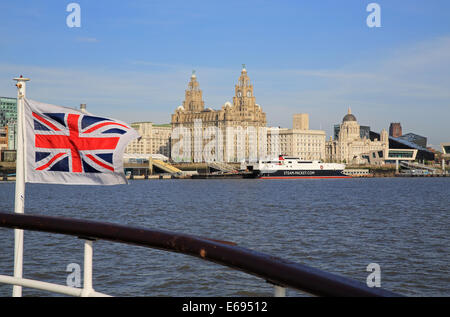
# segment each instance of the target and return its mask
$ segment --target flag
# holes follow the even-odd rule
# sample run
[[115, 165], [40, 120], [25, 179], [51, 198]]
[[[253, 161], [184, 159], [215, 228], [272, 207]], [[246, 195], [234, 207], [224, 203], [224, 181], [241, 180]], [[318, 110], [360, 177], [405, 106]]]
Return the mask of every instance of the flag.
[[123, 154], [128, 142], [139, 137], [138, 133], [126, 123], [113, 119], [95, 116], [75, 109], [47, 104], [25, 99], [24, 103], [25, 155], [25, 181], [31, 183], [75, 184], [84, 185], [107, 185], [122, 184], [127, 183], [123, 168]]

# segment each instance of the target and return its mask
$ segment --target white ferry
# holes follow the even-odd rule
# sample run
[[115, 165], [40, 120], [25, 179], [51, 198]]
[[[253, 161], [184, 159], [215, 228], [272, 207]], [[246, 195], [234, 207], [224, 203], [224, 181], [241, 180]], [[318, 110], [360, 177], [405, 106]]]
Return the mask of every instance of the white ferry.
[[251, 173], [251, 177], [265, 179], [300, 179], [323, 178], [351, 178], [351, 176], [344, 174], [345, 164], [331, 163], [324, 163], [319, 160], [313, 160], [309, 161], [303, 160], [297, 157], [292, 157], [280, 155], [278, 159], [272, 160], [263, 160], [252, 165], [248, 165], [247, 168]]

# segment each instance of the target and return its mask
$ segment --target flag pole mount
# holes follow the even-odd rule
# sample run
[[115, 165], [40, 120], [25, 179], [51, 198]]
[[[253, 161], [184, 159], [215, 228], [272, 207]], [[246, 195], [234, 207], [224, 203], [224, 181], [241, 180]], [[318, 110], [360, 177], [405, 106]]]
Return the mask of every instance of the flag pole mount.
[[17, 82], [16, 85], [16, 86], [18, 89], [18, 97], [22, 97], [22, 99], [25, 95], [25, 83], [30, 80], [29, 78], [25, 78], [21, 75], [20, 77], [17, 77], [12, 80], [15, 80]]
[[[29, 78], [25, 78], [22, 76], [13, 79], [16, 81], [17, 93], [17, 143], [16, 166], [15, 206], [13, 211], [20, 214], [24, 213], [25, 191], [25, 144], [24, 121], [24, 100], [26, 93], [26, 82], [30, 80]], [[22, 278], [23, 266], [23, 230], [15, 229], [14, 232], [15, 236], [14, 269], [14, 277], [18, 278]], [[13, 289], [13, 297], [22, 297], [22, 287], [14, 284]]]

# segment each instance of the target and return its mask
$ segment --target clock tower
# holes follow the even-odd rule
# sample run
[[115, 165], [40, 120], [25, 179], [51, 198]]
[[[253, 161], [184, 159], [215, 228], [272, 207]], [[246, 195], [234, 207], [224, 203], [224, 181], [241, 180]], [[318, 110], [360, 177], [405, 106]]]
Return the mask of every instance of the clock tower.
[[233, 98], [233, 103], [236, 108], [241, 112], [245, 113], [250, 111], [254, 111], [256, 105], [255, 102], [255, 98], [253, 94], [253, 85], [252, 85], [249, 77], [248, 77], [246, 69], [244, 63], [237, 85], [235, 85], [235, 95]]
[[185, 101], [183, 101], [183, 108], [188, 111], [195, 112], [200, 112], [204, 110], [204, 102], [202, 98], [202, 91], [200, 90], [196, 75], [195, 76], [195, 71], [193, 71], [191, 77], [191, 79], [188, 85], [188, 89], [185, 92]]

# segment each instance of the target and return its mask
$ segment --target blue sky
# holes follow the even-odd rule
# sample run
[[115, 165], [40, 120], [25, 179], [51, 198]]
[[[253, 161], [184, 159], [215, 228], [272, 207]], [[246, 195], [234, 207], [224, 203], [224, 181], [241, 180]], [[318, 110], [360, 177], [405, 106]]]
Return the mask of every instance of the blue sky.
[[373, 1], [351, 0], [299, 1], [212, 1], [74, 1], [81, 6], [81, 28], [69, 28], [66, 24], [66, 7], [71, 1], [28, 1], [0, 1], [0, 96], [16, 96], [13, 77], [22, 74], [32, 79], [28, 86], [28, 97], [45, 102], [74, 107], [86, 102], [91, 113], [106, 115], [129, 122], [136, 121], [170, 122], [170, 113], [182, 102], [191, 71], [195, 68], [207, 107], [218, 109], [227, 101], [231, 101], [242, 64], [246, 63], [249, 76], [253, 81], [257, 102], [267, 114], [269, 125], [291, 127], [293, 113], [310, 113], [310, 128], [323, 129], [331, 136], [333, 124], [339, 123], [350, 106], [362, 125], [370, 125], [375, 132], [388, 127], [390, 122], [401, 122], [405, 133], [413, 132], [429, 137], [429, 143], [435, 146], [450, 140], [450, 2], [445, 0], [418, 1], [414, 0], [376, 1], [381, 7], [381, 28], [368, 28], [366, 6]]

